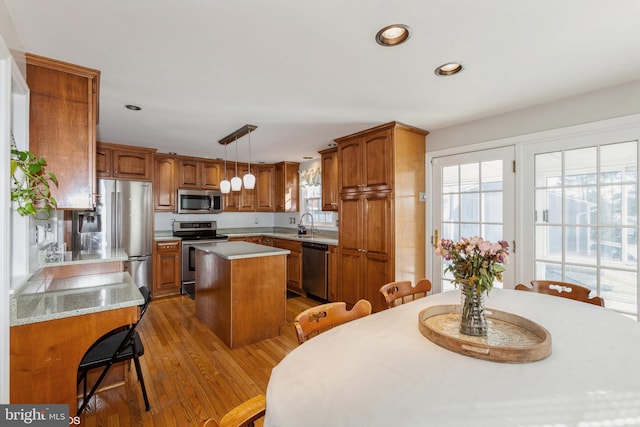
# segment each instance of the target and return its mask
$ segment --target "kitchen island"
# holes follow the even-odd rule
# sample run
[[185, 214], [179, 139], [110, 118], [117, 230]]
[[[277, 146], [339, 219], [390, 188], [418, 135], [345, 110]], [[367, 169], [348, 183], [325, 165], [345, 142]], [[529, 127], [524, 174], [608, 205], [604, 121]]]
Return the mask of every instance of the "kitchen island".
[[229, 348], [235, 348], [279, 335], [281, 326], [285, 324], [286, 298], [286, 255], [291, 252], [288, 250], [245, 242], [237, 241], [196, 245], [196, 283], [195, 288], [196, 316], [220, 338]]

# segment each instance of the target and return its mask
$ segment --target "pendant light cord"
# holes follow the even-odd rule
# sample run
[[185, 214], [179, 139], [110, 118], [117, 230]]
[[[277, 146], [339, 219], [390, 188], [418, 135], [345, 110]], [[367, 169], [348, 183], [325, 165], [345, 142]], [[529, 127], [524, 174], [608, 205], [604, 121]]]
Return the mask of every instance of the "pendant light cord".
[[237, 138], [236, 136], [235, 143], [236, 156], [235, 163], [235, 174], [236, 178], [238, 176], [237, 169], [238, 153], [238, 149]]
[[250, 174], [251, 172], [251, 168], [250, 170], [251, 164], [251, 140], [250, 136], [251, 132], [249, 130], [248, 134], [248, 138], [249, 154], [248, 172]]

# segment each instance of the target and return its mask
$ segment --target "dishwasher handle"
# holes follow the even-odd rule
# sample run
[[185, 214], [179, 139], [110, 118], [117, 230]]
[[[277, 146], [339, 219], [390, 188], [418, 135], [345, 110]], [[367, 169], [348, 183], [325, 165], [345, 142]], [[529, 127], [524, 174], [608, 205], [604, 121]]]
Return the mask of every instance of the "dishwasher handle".
[[328, 251], [328, 246], [329, 245], [325, 244], [310, 242], [302, 242], [302, 247], [304, 248]]

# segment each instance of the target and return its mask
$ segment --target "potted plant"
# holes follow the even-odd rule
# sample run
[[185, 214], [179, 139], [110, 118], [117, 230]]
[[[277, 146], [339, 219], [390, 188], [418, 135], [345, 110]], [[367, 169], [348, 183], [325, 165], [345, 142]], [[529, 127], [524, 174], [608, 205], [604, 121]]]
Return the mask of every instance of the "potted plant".
[[50, 190], [50, 182], [58, 186], [58, 180], [54, 173], [45, 171], [46, 162], [43, 157], [37, 157], [33, 152], [18, 150], [14, 143], [12, 144], [10, 169], [11, 177], [11, 201], [18, 203], [17, 212], [22, 216], [32, 216], [37, 219], [48, 219], [51, 214], [51, 210], [57, 208], [57, 203]]

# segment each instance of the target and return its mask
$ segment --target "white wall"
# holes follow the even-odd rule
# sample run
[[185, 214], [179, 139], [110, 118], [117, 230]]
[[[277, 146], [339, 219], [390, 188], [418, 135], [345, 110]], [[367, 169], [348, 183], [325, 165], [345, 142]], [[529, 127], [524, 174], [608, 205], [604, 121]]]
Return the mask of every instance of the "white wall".
[[620, 85], [541, 105], [459, 125], [431, 131], [426, 140], [426, 151], [430, 152], [443, 150], [448, 148], [528, 134], [536, 132], [635, 114], [640, 113], [640, 80], [630, 83]]
[[[172, 221], [205, 221], [209, 220], [216, 221], [218, 229], [238, 228], [273, 227], [288, 227], [295, 228], [298, 222], [299, 216], [299, 212], [285, 213], [253, 212], [252, 213], [240, 212], [224, 212], [220, 214], [186, 214], [164, 213], [155, 213], [154, 229], [157, 231], [170, 231], [172, 228]], [[294, 218], [295, 225], [289, 223], [289, 218]]]

